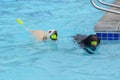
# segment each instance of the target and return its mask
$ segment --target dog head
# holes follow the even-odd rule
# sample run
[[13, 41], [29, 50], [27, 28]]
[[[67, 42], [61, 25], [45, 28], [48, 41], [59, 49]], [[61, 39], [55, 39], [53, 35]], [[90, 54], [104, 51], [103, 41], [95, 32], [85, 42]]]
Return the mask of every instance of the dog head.
[[100, 41], [100, 39], [96, 36], [98, 35], [93, 34], [91, 35], [90, 35], [83, 41], [86, 47], [88, 47], [93, 50], [95, 50], [98, 45], [99, 45]]
[[57, 30], [49, 30], [47, 33], [47, 38], [52, 39], [50, 40], [56, 41], [58, 36]]

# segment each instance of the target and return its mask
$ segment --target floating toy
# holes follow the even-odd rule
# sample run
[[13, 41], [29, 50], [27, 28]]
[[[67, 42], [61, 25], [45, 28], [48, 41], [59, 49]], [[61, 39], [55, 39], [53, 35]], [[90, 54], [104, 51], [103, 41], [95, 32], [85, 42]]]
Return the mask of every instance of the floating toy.
[[97, 41], [93, 41], [92, 40], [91, 45], [96, 46], [97, 45]]
[[16, 21], [19, 23], [17, 24], [23, 25], [24, 24], [22, 20], [18, 18]]

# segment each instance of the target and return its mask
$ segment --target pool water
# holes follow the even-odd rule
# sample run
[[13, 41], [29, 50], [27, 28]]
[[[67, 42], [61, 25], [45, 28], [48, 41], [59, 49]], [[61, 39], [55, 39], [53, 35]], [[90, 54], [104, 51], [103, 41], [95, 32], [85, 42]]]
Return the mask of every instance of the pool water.
[[[0, 80], [119, 80], [120, 78], [120, 52], [120, 42], [118, 41], [102, 42], [96, 52], [96, 54], [90, 55], [88, 54], [76, 44], [72, 41], [72, 36], [78, 33], [83, 34], [87, 34], [87, 35], [95, 33], [93, 29], [95, 25], [102, 16], [104, 12], [97, 10], [91, 5], [89, 0], [0, 0], [0, 16], [1, 14], [0, 21]], [[58, 35], [58, 39], [55, 43], [54, 41], [38, 42], [33, 39], [30, 33], [25, 30], [25, 26], [31, 29], [36, 29], [34, 30], [40, 29], [44, 30], [55, 29], [58, 31], [59, 37]], [[16, 21], [17, 18], [20, 18], [24, 23], [24, 25], [19, 25]], [[104, 0], [111, 3], [115, 0]]]

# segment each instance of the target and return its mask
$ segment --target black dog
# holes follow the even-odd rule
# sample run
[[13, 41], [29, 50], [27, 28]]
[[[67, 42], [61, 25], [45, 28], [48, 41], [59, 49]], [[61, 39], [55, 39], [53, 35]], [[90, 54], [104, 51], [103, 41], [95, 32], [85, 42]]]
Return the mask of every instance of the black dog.
[[[87, 51], [89, 54], [94, 54], [93, 51], [95, 51], [97, 47], [100, 43], [100, 39], [96, 36], [98, 35], [93, 34], [89, 35], [89, 36], [77, 34], [78, 35], [73, 36], [73, 37], [76, 43], [77, 42], [80, 46], [80, 47]], [[92, 51], [91, 52], [91, 50], [92, 50]]]

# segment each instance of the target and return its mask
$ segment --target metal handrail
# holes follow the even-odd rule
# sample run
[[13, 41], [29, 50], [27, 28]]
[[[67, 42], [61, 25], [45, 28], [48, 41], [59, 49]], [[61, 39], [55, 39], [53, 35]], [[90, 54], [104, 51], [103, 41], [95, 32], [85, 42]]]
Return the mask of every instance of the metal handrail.
[[112, 4], [105, 2], [101, 1], [103, 0], [98, 0], [100, 3], [105, 5], [114, 7], [119, 8], [120, 8], [120, 5]]
[[117, 14], [120, 14], [120, 11], [113, 10], [105, 8], [99, 7], [99, 6], [95, 4], [94, 0], [90, 0], [90, 1], [94, 7], [100, 10], [109, 12]]

